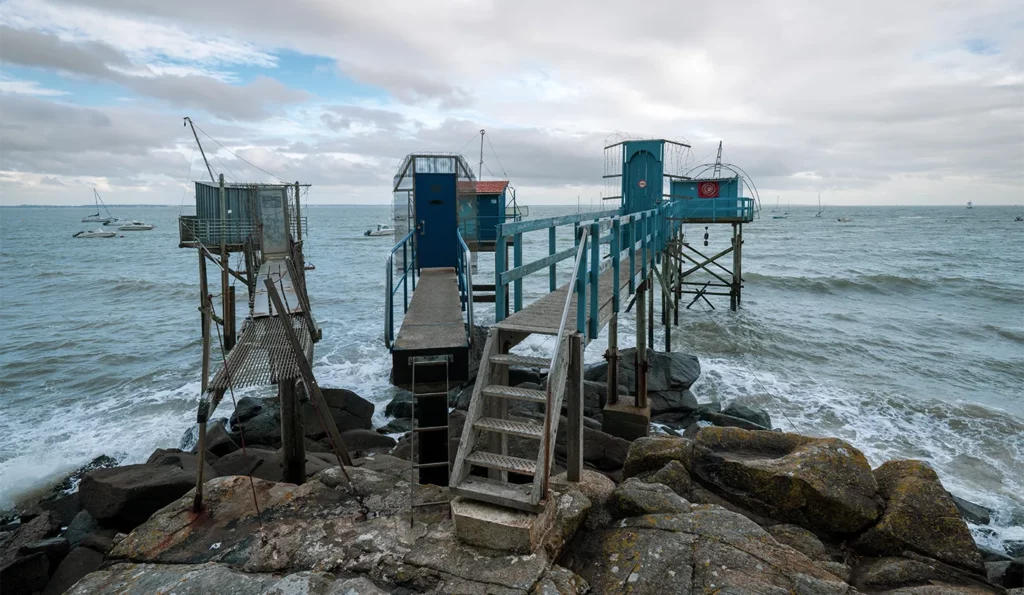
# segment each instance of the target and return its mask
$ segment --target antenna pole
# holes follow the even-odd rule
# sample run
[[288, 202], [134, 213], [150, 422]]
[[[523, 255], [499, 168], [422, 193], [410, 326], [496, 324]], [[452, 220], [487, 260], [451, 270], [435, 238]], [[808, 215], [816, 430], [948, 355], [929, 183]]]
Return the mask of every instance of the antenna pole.
[[718, 149], [716, 161], [713, 173], [713, 176], [716, 178], [720, 177], [721, 173], [722, 161], [722, 141], [720, 141]]
[[212, 182], [216, 184], [217, 180], [214, 175], [211, 167], [206, 157], [200, 141], [199, 140], [194, 126], [190, 118], [191, 117], [184, 117], [184, 121], [190, 126], [202, 156]]
[[481, 128], [480, 133], [481, 140], [480, 143], [480, 154], [478, 170], [478, 179], [482, 179], [483, 167], [483, 156], [484, 140], [485, 130]]

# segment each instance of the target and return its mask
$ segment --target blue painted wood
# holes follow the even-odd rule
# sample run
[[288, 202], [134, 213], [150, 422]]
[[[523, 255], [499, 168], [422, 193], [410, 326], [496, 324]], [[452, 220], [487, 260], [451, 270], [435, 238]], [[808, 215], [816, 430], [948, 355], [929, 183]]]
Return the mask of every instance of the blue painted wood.
[[[587, 254], [586, 245], [583, 246], [579, 270], [577, 272], [576, 286], [577, 300], [577, 331], [584, 335], [584, 339], [586, 339], [586, 301], [588, 273], [587, 268]], [[579, 246], [581, 234], [577, 234], [577, 246]]]
[[610, 251], [612, 261], [613, 277], [616, 281], [613, 285], [613, 297], [612, 306], [615, 313], [619, 313], [620, 289], [620, 284], [617, 279], [620, 279], [620, 268], [621, 252], [620, 248], [621, 230], [621, 222], [617, 218], [613, 223], [612, 235]]
[[540, 219], [533, 219], [517, 222], [505, 223], [500, 226], [498, 231], [498, 235], [507, 237], [518, 233], [522, 233], [544, 229], [549, 227], [565, 225], [582, 221], [600, 218], [607, 218], [619, 215], [619, 209], [610, 210], [555, 217]]
[[[556, 228], [552, 226], [549, 230], [549, 256], [552, 256], [556, 254]], [[557, 289], [556, 280], [556, 268], [554, 263], [551, 263], [549, 270], [549, 291], [553, 292]]]
[[652, 209], [656, 207], [664, 192], [663, 164], [664, 144], [662, 140], [625, 141], [623, 148], [622, 204], [623, 213], [633, 213]]
[[[513, 266], [517, 268], [521, 267], [523, 255], [522, 248], [522, 233], [516, 233], [513, 237]], [[521, 278], [513, 280], [514, 286], [514, 311], [518, 312], [523, 308], [523, 283]]]
[[504, 321], [506, 308], [505, 301], [505, 284], [502, 283], [501, 277], [505, 272], [507, 267], [506, 262], [506, 240], [499, 236], [495, 249], [495, 310], [496, 322]]
[[628, 248], [629, 268], [629, 294], [632, 295], [636, 292], [636, 265], [635, 261], [636, 245], [637, 240], [636, 233], [637, 226], [635, 220], [631, 220], [628, 225], [629, 249]]
[[[596, 241], [591, 241], [590, 268], [590, 292], [589, 315], [590, 319], [588, 331], [588, 336], [594, 338], [598, 336], [599, 330], [599, 320], [598, 316], [599, 304], [599, 278], [601, 266], [600, 249], [600, 224], [597, 222], [593, 222], [590, 228], [591, 237]], [[612, 284], [617, 285], [617, 280]]]
[[556, 263], [575, 256], [577, 248], [571, 247], [557, 253], [519, 267], [511, 269], [501, 275], [501, 283], [505, 285], [539, 271]]

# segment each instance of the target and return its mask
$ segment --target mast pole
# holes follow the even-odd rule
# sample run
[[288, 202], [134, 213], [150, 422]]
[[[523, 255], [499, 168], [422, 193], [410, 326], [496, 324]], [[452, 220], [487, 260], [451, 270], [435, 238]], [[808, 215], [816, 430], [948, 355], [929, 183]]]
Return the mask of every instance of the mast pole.
[[217, 180], [214, 175], [211, 167], [206, 157], [200, 141], [199, 140], [194, 125], [189, 117], [184, 117], [184, 121], [190, 126], [202, 156], [212, 183], [216, 184]]
[[483, 154], [484, 140], [485, 130], [481, 128], [480, 133], [480, 153], [478, 171], [478, 179], [482, 179], [483, 169]]

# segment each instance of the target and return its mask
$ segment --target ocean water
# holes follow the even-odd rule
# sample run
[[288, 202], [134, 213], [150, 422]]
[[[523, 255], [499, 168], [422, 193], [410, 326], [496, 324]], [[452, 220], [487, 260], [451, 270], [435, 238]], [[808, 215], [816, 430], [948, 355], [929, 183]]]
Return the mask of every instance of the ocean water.
[[[701, 401], [740, 399], [768, 410], [778, 428], [809, 434], [838, 436], [863, 450], [874, 466], [892, 458], [919, 458], [933, 465], [951, 492], [998, 511], [992, 527], [971, 527], [978, 541], [990, 544], [1024, 539], [1024, 345], [1024, 223], [1015, 223], [1013, 208], [833, 208], [815, 219], [813, 208], [792, 208], [789, 219], [775, 220], [768, 211], [745, 229], [743, 307], [730, 313], [727, 297], [680, 312], [680, 326], [673, 330], [673, 348], [700, 356], [704, 373], [693, 389]], [[143, 461], [157, 447], [173, 447], [194, 420], [199, 391], [200, 339], [197, 252], [177, 249], [177, 207], [125, 207], [113, 209], [119, 217], [143, 219], [159, 226], [152, 232], [127, 232], [115, 239], [72, 239], [73, 232], [96, 226], [78, 222], [90, 208], [0, 208], [0, 511], [99, 454], [109, 454], [126, 463]], [[383, 407], [396, 392], [388, 383], [390, 360], [383, 341], [385, 259], [393, 241], [361, 236], [364, 230], [389, 218], [389, 207], [308, 206], [307, 258], [317, 267], [307, 275], [312, 305], [325, 337], [316, 347], [315, 370], [321, 385], [349, 388], [379, 405], [375, 422], [384, 424]], [[544, 233], [526, 234], [526, 261], [547, 254], [547, 238]], [[526, 302], [546, 292], [548, 275], [541, 273], [526, 278]], [[709, 227], [709, 251], [729, 245], [729, 226]], [[494, 258], [481, 254], [476, 282], [490, 282]], [[575, 212], [577, 207], [532, 207], [534, 218]], [[532, 337], [520, 350], [545, 354], [551, 341]], [[631, 313], [622, 319], [621, 344], [633, 344]], [[603, 335], [586, 351], [588, 361], [598, 361], [606, 344]], [[493, 305], [477, 305], [477, 322], [493, 321]], [[703, 225], [685, 229], [695, 247], [703, 244]], [[559, 235], [560, 248], [571, 244], [569, 229]], [[239, 316], [245, 311], [244, 288], [239, 288]], [[272, 389], [254, 388], [240, 394], [272, 394]], [[215, 415], [230, 415], [228, 398]], [[560, 282], [566, 278], [567, 261], [560, 269]], [[664, 347], [659, 327], [655, 346]]]

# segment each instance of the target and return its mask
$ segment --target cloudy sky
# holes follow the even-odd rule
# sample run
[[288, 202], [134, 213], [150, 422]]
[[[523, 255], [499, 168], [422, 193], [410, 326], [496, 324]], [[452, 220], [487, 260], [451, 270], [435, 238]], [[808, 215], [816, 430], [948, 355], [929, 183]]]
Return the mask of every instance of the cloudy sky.
[[183, 116], [194, 119], [213, 168], [231, 181], [271, 181], [273, 176], [313, 183], [312, 203], [388, 203], [391, 178], [401, 157], [412, 151], [462, 151], [476, 164], [481, 127], [487, 130], [483, 178], [510, 177], [525, 204], [568, 203], [600, 197], [604, 142], [618, 134], [688, 140], [691, 166], [713, 160], [719, 139], [725, 142], [725, 159], [749, 171], [766, 202], [814, 203], [817, 192], [834, 204], [1024, 204], [1024, 3], [1019, 0], [943, 0], [716, 2], [480, 1], [250, 0], [236, 3], [189, 0], [6, 0], [0, 7], [0, 204], [89, 204], [93, 186], [111, 203], [180, 204], [189, 180], [207, 176]]

